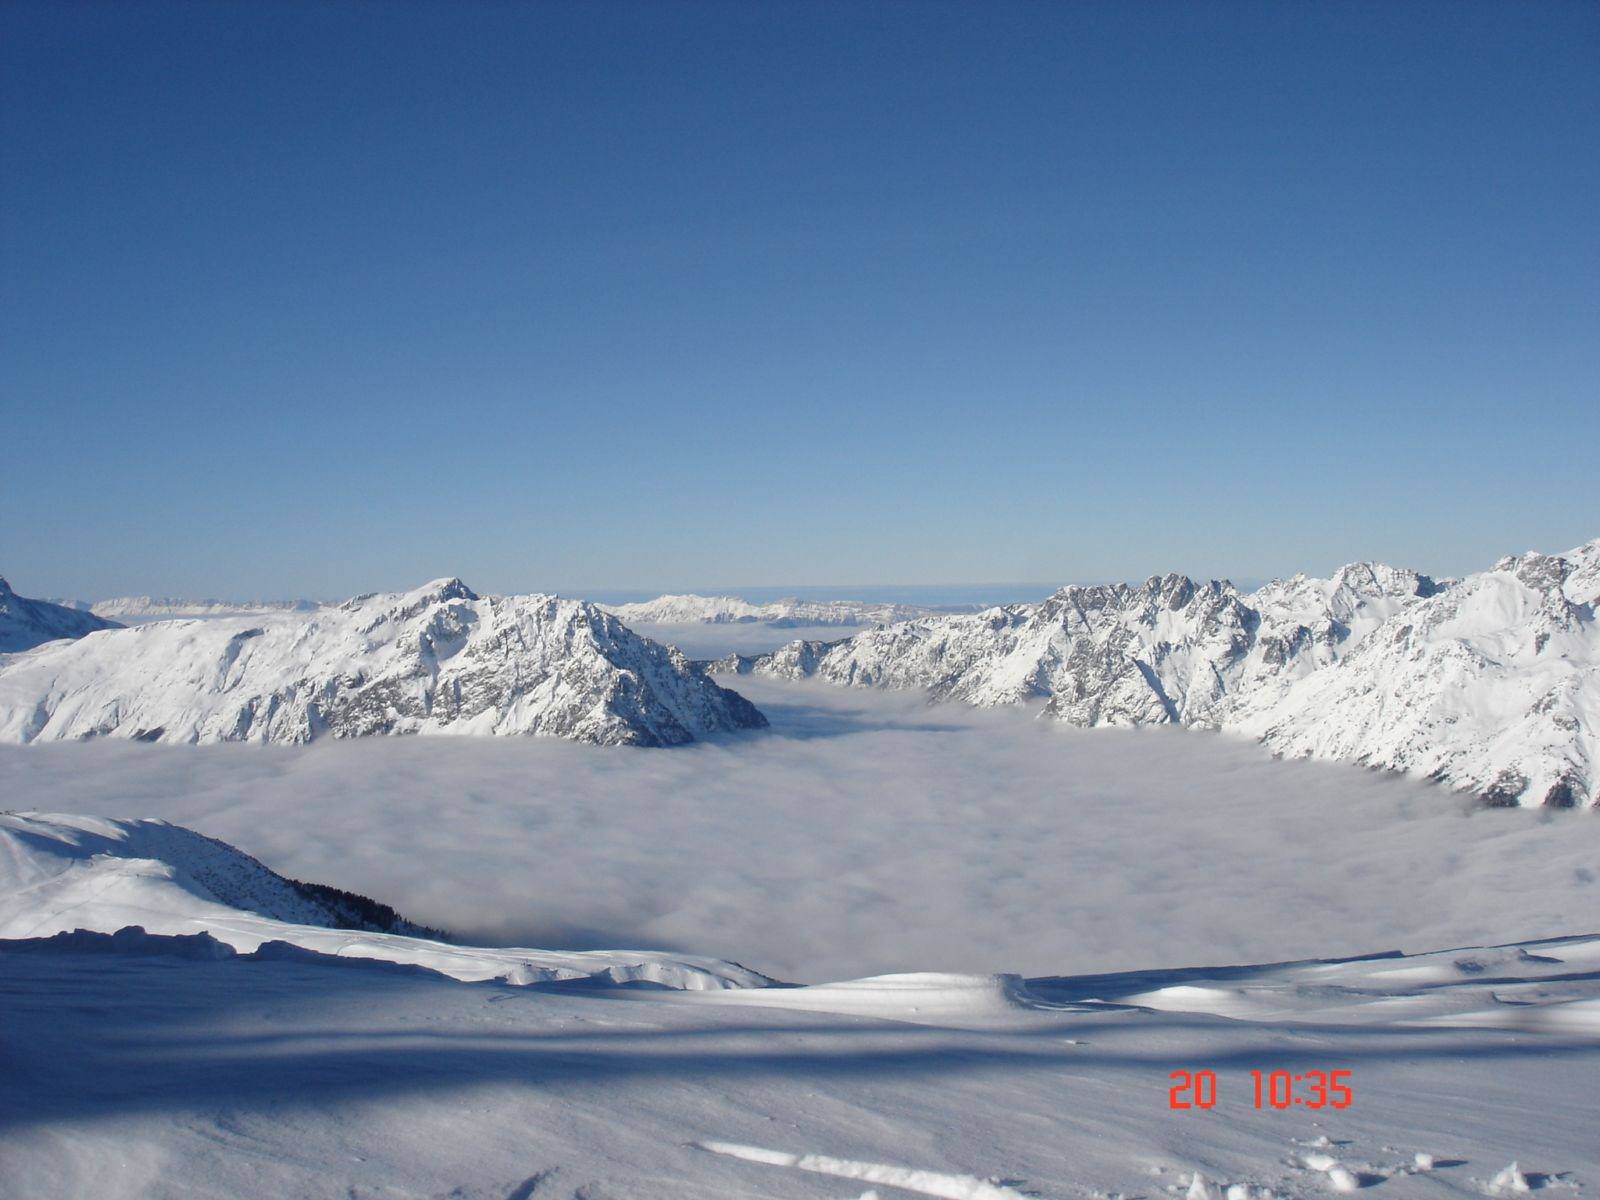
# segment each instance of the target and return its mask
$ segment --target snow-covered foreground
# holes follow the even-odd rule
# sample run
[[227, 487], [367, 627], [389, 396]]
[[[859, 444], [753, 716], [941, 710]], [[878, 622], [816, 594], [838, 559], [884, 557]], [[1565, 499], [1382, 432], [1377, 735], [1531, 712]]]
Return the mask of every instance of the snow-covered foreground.
[[816, 983], [900, 971], [1015, 972], [1033, 976], [1292, 959], [1497, 943], [1592, 930], [1600, 923], [1600, 824], [1588, 813], [1473, 809], [1445, 789], [1343, 765], [1272, 761], [1256, 744], [1224, 735], [1164, 730], [1075, 730], [1015, 711], [926, 706], [917, 696], [747, 677], [739, 682], [773, 722], [772, 733], [651, 754], [525, 739], [388, 739], [304, 747], [174, 747], [118, 744], [0, 747], [3, 807], [165, 818], [239, 846], [283, 874], [358, 891], [474, 943], [559, 949], [646, 948], [728, 958], [782, 979]]
[[[935, 978], [869, 981], [843, 988], [702, 993], [462, 983], [413, 967], [304, 956], [217, 957], [191, 942], [79, 937], [77, 948], [0, 946], [0, 1195], [47, 1198], [89, 1196], [456, 1198], [796, 1197], [935, 1196], [964, 1200], [1099, 1198], [1297, 1200], [1359, 1189], [1379, 1200], [1518, 1195], [1582, 1196], [1600, 1181], [1599, 1039], [1580, 1023], [1528, 1033], [1541, 987], [1592, 1010], [1598, 992], [1594, 939], [1404, 960], [1032, 982]], [[1252, 1072], [1348, 1072], [1349, 1107], [1255, 1107]], [[1215, 1107], [1172, 1110], [1170, 1072], [1215, 1072]], [[1215, 1016], [1194, 998], [1226, 992], [1246, 1007], [1258, 990], [1269, 995], [1253, 1015]]]

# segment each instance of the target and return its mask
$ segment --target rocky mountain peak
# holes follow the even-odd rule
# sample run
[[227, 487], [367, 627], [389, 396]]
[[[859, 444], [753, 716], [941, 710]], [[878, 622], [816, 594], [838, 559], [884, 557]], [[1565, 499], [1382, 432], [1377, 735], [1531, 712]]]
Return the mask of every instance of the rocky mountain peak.
[[338, 606], [252, 619], [160, 622], [117, 634], [101, 644], [71, 643], [0, 669], [0, 740], [31, 741], [104, 736], [179, 742], [304, 742], [318, 738], [415, 733], [539, 734], [607, 744], [674, 746], [717, 731], [764, 727], [766, 720], [746, 699], [716, 684], [674, 651], [642, 637], [588, 603], [543, 595], [480, 598], [457, 579], [441, 579], [408, 592], [362, 596]]

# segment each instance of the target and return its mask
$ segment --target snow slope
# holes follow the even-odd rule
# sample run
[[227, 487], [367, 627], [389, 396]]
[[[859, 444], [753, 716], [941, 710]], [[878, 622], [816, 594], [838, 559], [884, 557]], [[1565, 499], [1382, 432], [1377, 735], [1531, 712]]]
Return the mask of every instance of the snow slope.
[[4, 578], [0, 578], [0, 655], [22, 652], [57, 639], [76, 639], [97, 631], [119, 628], [119, 622], [47, 601], [24, 598], [16, 594]]
[[[167, 938], [130, 933], [0, 944], [0, 1046], [8, 1086], [0, 1090], [0, 1194], [55, 1200], [152, 1196], [229, 1197], [336, 1196], [367, 1200], [693, 1200], [942, 1197], [948, 1200], [1311, 1200], [1358, 1189], [1382, 1200], [1509, 1197], [1525, 1190], [1576, 1200], [1600, 1184], [1599, 1036], [1580, 1014], [1596, 1004], [1594, 937], [1427, 956], [1027, 980], [898, 977], [803, 989], [647, 990], [564, 984], [461, 983], [428, 971], [268, 947], [242, 956], [199, 937]], [[1348, 1107], [1255, 1107], [1251, 1072], [1347, 1072]], [[1173, 1071], [1215, 1073], [1213, 1107], [1172, 1109]]]
[[0, 937], [25, 937], [79, 927], [107, 931], [153, 919], [232, 919], [241, 909], [278, 922], [410, 934], [436, 933], [388, 911], [380, 921], [360, 920], [326, 898], [326, 891], [279, 876], [251, 857], [222, 842], [159, 820], [120, 821], [84, 816], [0, 813]]
[[743, 698], [714, 684], [676, 651], [642, 638], [590, 604], [543, 595], [481, 598], [451, 578], [406, 593], [367, 595], [333, 607], [265, 618], [157, 622], [37, 651], [0, 667], [0, 740], [29, 742], [105, 736], [169, 742], [305, 742], [316, 738], [405, 733], [542, 734], [595, 743], [659, 746], [687, 743], [707, 733], [765, 726], [764, 717]]
[[758, 623], [780, 628], [802, 626], [858, 626], [902, 621], [932, 614], [940, 610], [914, 605], [845, 600], [827, 601], [810, 601], [788, 598], [765, 604], [755, 604], [738, 597], [685, 594], [668, 594], [649, 601], [602, 607], [628, 624], [717, 624]]
[[1414, 572], [1374, 563], [1353, 563], [1326, 580], [1298, 576], [1243, 594], [1226, 582], [1198, 583], [1180, 575], [1153, 577], [1144, 584], [1063, 588], [1044, 603], [896, 623], [834, 642], [798, 641], [760, 657], [732, 656], [709, 665], [712, 672], [819, 678], [841, 685], [926, 689], [932, 696], [986, 707], [1042, 700], [1044, 715], [1078, 726], [1177, 724], [1250, 733], [1280, 754], [1338, 759], [1423, 774], [1500, 804], [1586, 806], [1600, 804], [1600, 632], [1594, 613], [1600, 582], [1599, 539], [1558, 557], [1529, 553], [1462, 580], [1439, 583]]
[[181, 827], [154, 820], [115, 820], [62, 814], [0, 813], [0, 939], [32, 939], [84, 930], [108, 934], [130, 927], [161, 935], [207, 934], [227, 946], [250, 953], [267, 943], [282, 943], [327, 955], [419, 965], [460, 980], [500, 979], [520, 984], [566, 980], [643, 981], [683, 988], [758, 986], [769, 982], [756, 972], [712, 959], [630, 951], [565, 953], [515, 948], [479, 948], [449, 944], [403, 919], [389, 922], [389, 930], [355, 930], [313, 892], [276, 874], [236, 848]]

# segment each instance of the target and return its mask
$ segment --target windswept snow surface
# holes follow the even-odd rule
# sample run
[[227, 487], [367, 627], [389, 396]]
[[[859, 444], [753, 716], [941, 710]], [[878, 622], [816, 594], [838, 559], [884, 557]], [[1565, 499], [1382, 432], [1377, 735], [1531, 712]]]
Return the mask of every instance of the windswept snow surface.
[[1586, 930], [1600, 903], [1600, 825], [1588, 813], [1479, 809], [1440, 787], [1345, 765], [1273, 760], [1247, 740], [1158, 729], [1085, 731], [1032, 720], [1024, 709], [929, 708], [917, 694], [748, 677], [740, 683], [774, 723], [765, 737], [712, 739], [664, 755], [573, 745], [551, 739], [365, 739], [297, 747], [167, 747], [111, 742], [0, 748], [0, 791], [6, 807], [160, 817], [246, 848], [279, 873], [367, 894], [473, 943], [575, 949], [630, 947], [713, 955], [795, 982], [820, 982], [899, 972], [1063, 974], [1211, 961], [1256, 962], [1503, 942]]
[[[1527, 976], [1592, 961], [1593, 939], [1516, 947], [1535, 959], [1512, 978], [1467, 971], [1445, 986], [1418, 982], [1342, 999], [1330, 1015], [1319, 989], [1300, 1013], [1293, 986], [1273, 995], [1284, 1016], [1234, 1016], [1119, 1002], [1130, 989], [1172, 990], [1162, 977], [1029, 980], [1005, 1007], [930, 1018], [915, 987], [837, 988], [875, 1002], [841, 1010], [805, 1003], [824, 988], [701, 992], [459, 982], [417, 969], [295, 952], [222, 957], [200, 940], [134, 936], [0, 944], [0, 1195], [59, 1200], [181, 1195], [246, 1200], [298, 1196], [393, 1200], [641, 1200], [930, 1196], [956, 1200], [1227, 1197], [1233, 1200], [1314, 1200], [1351, 1187], [1385, 1200], [1544, 1192], [1577, 1200], [1599, 1183], [1600, 1038], [1444, 1023], [1386, 1018], [1392, 990], [1448, 1008], [1459, 1001], [1530, 1011]], [[1348, 1071], [1349, 1108], [1255, 1108], [1250, 1071]], [[1216, 1072], [1215, 1108], [1172, 1110], [1172, 1071]], [[1257, 967], [1181, 974], [1185, 986], [1250, 991]], [[958, 981], [937, 979], [925, 991], [949, 995]]]
[[407, 593], [367, 595], [334, 607], [264, 618], [158, 622], [37, 650], [0, 666], [0, 742], [60, 741], [99, 737], [182, 743], [233, 741], [292, 743], [380, 734], [540, 734], [593, 743], [650, 746], [679, 745], [708, 733], [765, 726], [762, 715], [737, 694], [717, 686], [676, 651], [640, 637], [591, 604], [549, 596], [479, 597], [458, 580], [448, 578]]
[[1442, 583], [1410, 571], [1375, 563], [1351, 563], [1326, 580], [1297, 576], [1244, 594], [1225, 581], [1197, 582], [1180, 575], [1153, 577], [1143, 584], [1064, 588], [1041, 604], [1003, 607], [972, 615], [921, 618], [862, 632], [839, 641], [796, 641], [760, 657], [731, 656], [713, 665], [714, 672], [816, 678], [843, 685], [925, 690], [933, 697], [989, 707], [1039, 701], [1046, 716], [1081, 727], [1175, 724], [1250, 734], [1281, 755], [1343, 760], [1429, 777], [1501, 805], [1591, 807], [1600, 803], [1600, 539], [1558, 556], [1533, 553], [1503, 560], [1486, 572]]
[[[1426, 1200], [1442, 1186], [1471, 1195], [1582, 1189], [1596, 1177], [1594, 1076], [1600, 1057], [1600, 934], [1405, 956], [1025, 979], [922, 972], [787, 989], [730, 963], [656, 956], [477, 950], [394, 934], [350, 940], [315, 924], [300, 895], [243, 852], [170, 825], [65, 815], [0, 814], [0, 934], [61, 929], [54, 936], [0, 937], [0, 1194], [56, 1199], [181, 1195], [249, 1200], [288, 1195], [436, 1198], [818, 1196], [805, 1177], [821, 1176], [950, 1200], [1156, 1196], [1286, 1200], [1382, 1186], [1396, 1200]], [[1312, 1101], [1309, 1072], [1342, 1071], [1353, 1102], [1346, 1108], [1254, 1107], [1250, 1071], [1287, 1071]], [[1214, 1108], [1171, 1109], [1172, 1071], [1214, 1071]], [[130, 917], [145, 924], [91, 932]]]
[[17, 595], [4, 578], [0, 578], [0, 656], [26, 651], [55, 640], [80, 638], [90, 633], [120, 627], [116, 621], [44, 600], [30, 599]]

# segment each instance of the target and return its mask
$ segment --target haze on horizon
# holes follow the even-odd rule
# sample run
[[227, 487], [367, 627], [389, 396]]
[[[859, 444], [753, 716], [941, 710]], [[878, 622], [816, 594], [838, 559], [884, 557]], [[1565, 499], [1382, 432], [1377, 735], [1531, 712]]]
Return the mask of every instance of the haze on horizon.
[[1454, 576], [1532, 548], [1556, 553], [1600, 534], [1600, 229], [1599, 6], [1570, 4], [1228, 5], [391, 6], [18, 4], [0, 6], [0, 571], [26, 596], [339, 597], [458, 574], [478, 590], [601, 596], [888, 585], [1139, 579], [1170, 570], [1249, 581], [1371, 558]]

